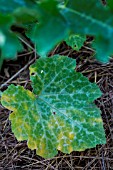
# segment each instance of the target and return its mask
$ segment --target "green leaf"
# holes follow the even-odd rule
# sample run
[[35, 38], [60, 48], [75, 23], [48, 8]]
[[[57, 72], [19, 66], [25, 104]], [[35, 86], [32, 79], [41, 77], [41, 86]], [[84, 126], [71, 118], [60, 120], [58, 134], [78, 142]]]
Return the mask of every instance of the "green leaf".
[[2, 92], [1, 90], [0, 93], [0, 97], [1, 99]]
[[14, 19], [13, 17], [8, 15], [9, 16], [7, 16], [0, 14], [0, 19], [1, 17], [0, 24], [0, 52], [1, 50], [0, 55], [0, 68], [4, 59], [14, 59], [17, 53], [17, 51], [21, 51], [22, 50], [22, 46], [21, 46], [20, 42], [15, 34], [16, 33], [11, 32], [10, 28], [13, 23], [14, 23]]
[[27, 34], [33, 41], [36, 45], [37, 51], [39, 55], [44, 56], [54, 48], [55, 44], [56, 45], [67, 37], [68, 33], [68, 26], [62, 15], [61, 15], [59, 11], [58, 6], [59, 3], [54, 0], [48, 0], [44, 1], [40, 2], [42, 3], [37, 4], [37, 8], [39, 15], [39, 24], [38, 24], [30, 30], [29, 30]]
[[[103, 37], [99, 36], [100, 37], [96, 37], [93, 42], [92, 45], [92, 46], [95, 50], [96, 52], [95, 56], [97, 60], [103, 63], [107, 63], [108, 62], [110, 58], [110, 54], [112, 54], [110, 52], [112, 48], [112, 42], [111, 44], [110, 39], [103, 39]], [[106, 46], [106, 44], [109, 44], [109, 46]]]
[[65, 153], [69, 153], [75, 150], [78, 151], [82, 151], [88, 148], [94, 147], [98, 144], [104, 144], [106, 143], [102, 120], [100, 115], [100, 111], [93, 102], [95, 99], [101, 96], [101, 92], [95, 83], [90, 83], [87, 78], [82, 75], [81, 73], [75, 72], [75, 60], [67, 57], [57, 55], [50, 58], [41, 58], [34, 64], [30, 68], [31, 80], [34, 93], [24, 89], [23, 87], [19, 86], [10, 85], [6, 91], [2, 95], [1, 101], [4, 106], [9, 109], [13, 111], [10, 116], [12, 130], [16, 137], [19, 141], [26, 140], [28, 141], [28, 147], [31, 149], [36, 149], [37, 154], [45, 158], [51, 158], [57, 154], [57, 149]]
[[27, 8], [17, 8], [13, 13], [14, 18], [15, 16], [15, 24], [17, 24], [17, 25], [25, 27], [25, 24], [31, 24], [34, 23], [32, 24], [36, 23], [37, 20], [38, 22], [38, 11], [34, 8], [29, 9]]
[[10, 13], [12, 13], [15, 9], [23, 7], [29, 7], [30, 8], [34, 6], [35, 2], [35, 0], [30, 1], [32, 0], [10, 0], [6, 1], [4, 0], [0, 0], [0, 11], [3, 13], [7, 13], [5, 14]]
[[60, 5], [62, 5], [66, 6], [66, 5], [68, 2], [68, 0], [56, 0], [58, 1]]
[[[63, 8], [62, 11], [62, 13], [67, 20], [67, 21], [70, 25], [72, 31], [76, 34], [92, 35], [98, 38], [101, 37], [97, 43], [99, 42], [99, 47], [101, 43], [101, 45], [102, 47], [99, 51], [99, 55], [101, 52], [101, 55], [104, 47], [106, 44], [106, 47], [109, 51], [106, 50], [104, 55], [103, 57], [105, 58], [104, 61], [108, 61], [108, 53], [111, 54], [113, 53], [113, 47], [112, 49], [113, 43], [113, 39], [110, 37], [113, 37], [113, 14], [111, 10], [105, 6], [103, 6], [99, 0], [80, 0], [69, 0], [68, 5], [67, 3], [67, 8]], [[106, 39], [110, 41], [108, 41], [106, 43]], [[100, 56], [100, 60], [102, 57], [103, 56]], [[97, 49], [98, 50], [100, 48], [97, 48]], [[92, 9], [93, 7], [93, 11]], [[98, 44], [96, 45], [98, 46]], [[104, 46], [102, 45], [104, 44]], [[102, 51], [100, 52], [100, 50]], [[96, 52], [98, 53], [98, 51]], [[104, 40], [104, 43], [103, 42]]]
[[111, 0], [107, 0], [107, 4], [110, 8], [113, 12], [113, 1]]
[[86, 39], [86, 36], [81, 35], [77, 35], [73, 34], [75, 35], [70, 35], [69, 38], [68, 38], [65, 40], [67, 44], [67, 45], [71, 46], [73, 50], [79, 51], [83, 45]]
[[17, 52], [22, 51], [22, 46], [20, 42], [16, 36], [17, 35], [15, 35], [12, 33], [8, 33], [3, 35], [7, 38], [6, 39], [4, 46], [0, 49], [2, 49], [1, 56], [5, 59], [12, 59], [16, 58]]

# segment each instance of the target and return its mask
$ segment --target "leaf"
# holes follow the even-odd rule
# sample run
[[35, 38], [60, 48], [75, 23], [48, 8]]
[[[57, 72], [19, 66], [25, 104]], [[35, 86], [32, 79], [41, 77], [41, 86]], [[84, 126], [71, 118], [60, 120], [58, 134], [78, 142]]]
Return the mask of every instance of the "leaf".
[[6, 91], [2, 95], [1, 101], [4, 106], [9, 109], [13, 111], [10, 116], [12, 130], [16, 137], [19, 141], [26, 140], [28, 141], [28, 147], [31, 149], [36, 149], [37, 154], [45, 158], [51, 158], [57, 154], [57, 149], [65, 153], [69, 153], [75, 150], [78, 151], [82, 151], [88, 148], [94, 147], [98, 144], [104, 144], [106, 143], [102, 120], [100, 115], [100, 111], [93, 102], [95, 99], [101, 96], [101, 92], [95, 83], [90, 83], [87, 78], [82, 75], [81, 73], [75, 72], [75, 60], [70, 58], [56, 55], [56, 56], [49, 58], [41, 58], [37, 60], [37, 62], [30, 67], [30, 72], [33, 90], [33, 92], [24, 89], [23, 87], [19, 86], [10, 85]]
[[[104, 61], [108, 61], [108, 53], [111, 55], [113, 52], [113, 47], [112, 49], [113, 43], [113, 39], [110, 37], [113, 37], [113, 14], [111, 10], [105, 6], [103, 6], [99, 0], [80, 0], [69, 0], [68, 5], [67, 3], [67, 8], [63, 8], [62, 11], [62, 13], [67, 20], [67, 21], [70, 25], [72, 31], [76, 34], [92, 35], [98, 38], [101, 37], [97, 43], [99, 42], [99, 47], [101, 43], [102, 48], [98, 51], [97, 52], [98, 54], [98, 52], [102, 54], [102, 51], [104, 47], [106, 44], [106, 47], [109, 51], [106, 50], [104, 55], [103, 57], [105, 58]], [[106, 39], [110, 41], [108, 41], [106, 43]], [[102, 56], [100, 56], [100, 59], [102, 59]], [[99, 48], [96, 49], [98, 50]], [[93, 11], [92, 9], [93, 7]], [[98, 44], [96, 45], [98, 46]], [[104, 46], [102, 45], [104, 44]], [[101, 49], [101, 53], [100, 51]], [[104, 40], [104, 43], [103, 42]]]
[[33, 24], [37, 22], [38, 20], [38, 13], [36, 9], [34, 8], [29, 9], [27, 8], [17, 8], [13, 13], [14, 18], [15, 16], [15, 24], [19, 25], [20, 26], [25, 27], [25, 24], [32, 24], [33, 22]]
[[107, 0], [107, 4], [109, 8], [110, 6], [110, 8], [113, 12], [113, 1], [111, 0]]
[[0, 97], [1, 99], [2, 92], [1, 90], [0, 93]]
[[8, 34], [3, 35], [6, 36], [6, 41], [3, 47], [2, 48], [2, 56], [6, 58], [4, 59], [14, 59], [17, 53], [17, 51], [21, 51], [22, 49], [22, 47], [17, 37], [15, 37], [17, 36], [12, 33], [10, 33]]
[[36, 45], [38, 55], [44, 56], [54, 48], [55, 46], [56, 45], [67, 37], [68, 33], [68, 26], [63, 17], [60, 13], [58, 8], [58, 4], [60, 4], [54, 0], [45, 0], [47, 1], [42, 1], [42, 2], [37, 4], [37, 8], [39, 15], [39, 22], [37, 25], [27, 32], [27, 34], [32, 40]]
[[79, 51], [83, 45], [86, 39], [86, 36], [80, 35], [75, 35], [77, 34], [73, 35], [70, 35], [69, 38], [66, 39], [66, 41], [67, 45], [71, 46], [73, 50]]
[[[95, 56], [97, 60], [103, 63], [107, 63], [109, 61], [110, 57], [110, 50], [112, 47], [112, 45], [110, 41], [109, 43], [110, 39], [103, 39], [103, 37], [99, 36], [100, 37], [96, 37], [93, 42], [92, 45], [92, 46], [96, 51], [96, 52]], [[106, 46], [107, 42], [109, 45], [110, 46]]]
[[67, 4], [68, 0], [56, 0], [60, 3], [58, 4], [65, 6]]
[[11, 32], [10, 28], [11, 26], [14, 22], [14, 18], [11, 16], [7, 16], [0, 14], [0, 19], [1, 17], [0, 24], [0, 51], [1, 49], [0, 56], [0, 68], [4, 59], [14, 59], [17, 53], [17, 52], [22, 50], [22, 44], [21, 46], [20, 42], [16, 36], [15, 33]]
[[0, 11], [3, 13], [7, 13], [5, 14], [14, 12], [15, 9], [23, 7], [27, 7], [32, 8], [34, 6], [35, 2], [35, 0], [30, 1], [32, 0], [12, 0], [4, 1], [6, 0], [1, 0], [0, 3]]

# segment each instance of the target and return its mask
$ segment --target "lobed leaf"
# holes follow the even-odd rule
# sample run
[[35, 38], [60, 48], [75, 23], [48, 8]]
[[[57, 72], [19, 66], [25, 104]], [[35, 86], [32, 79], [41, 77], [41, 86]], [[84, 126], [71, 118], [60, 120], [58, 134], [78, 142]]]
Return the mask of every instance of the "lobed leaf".
[[[107, 63], [109, 61], [111, 53], [110, 52], [112, 48], [112, 42], [111, 44], [110, 39], [104, 38], [101, 36], [97, 37], [96, 37], [93, 42], [92, 45], [92, 46], [95, 50], [96, 51], [95, 56], [97, 60], [103, 62], [103, 63]], [[106, 44], [109, 44], [109, 46], [106, 46]]]
[[24, 89], [23, 87], [19, 86], [10, 85], [6, 91], [2, 93], [1, 101], [4, 106], [9, 109], [13, 111], [10, 116], [12, 130], [16, 137], [19, 141], [26, 140], [28, 141], [28, 147], [31, 149], [36, 149], [37, 154], [45, 158], [49, 158], [55, 156], [57, 153], [57, 149], [65, 153], [69, 153], [75, 150], [78, 151], [82, 151], [88, 148], [94, 147], [98, 144], [102, 144], [106, 143], [102, 120], [100, 115], [100, 111], [93, 102], [95, 99], [101, 96], [101, 92], [95, 83], [90, 83], [81, 73], [75, 72], [75, 60], [67, 57], [57, 55], [50, 58], [41, 58], [37, 60], [35, 64], [30, 67], [30, 78], [32, 82], [33, 92]]
[[83, 45], [86, 39], [86, 36], [80, 35], [74, 34], [76, 35], [71, 35], [65, 40], [67, 44], [67, 45], [71, 46], [73, 50], [79, 51]]
[[[113, 49], [112, 47], [113, 43], [113, 39], [110, 37], [113, 37], [113, 14], [111, 10], [107, 7], [102, 5], [102, 3], [98, 0], [80, 0], [82, 1], [76, 0], [69, 0], [67, 6], [67, 8], [62, 9], [62, 13], [67, 20], [67, 21], [70, 25], [71, 30], [76, 34], [92, 35], [96, 37], [99, 40], [97, 41], [96, 39], [97, 46], [96, 44], [95, 48], [97, 51], [98, 59], [100, 59], [100, 61], [103, 61], [102, 57], [103, 58], [104, 57], [104, 61], [109, 61], [107, 60], [109, 59], [108, 55], [110, 55], [113, 53]], [[104, 46], [106, 46], [106, 49], [108, 50], [104, 50]], [[103, 48], [98, 48], [98, 46], [100, 46]], [[105, 51], [103, 53], [102, 50], [103, 50]], [[104, 53], [104, 56], [101, 55]]]
[[58, 7], [59, 3], [55, 0], [48, 0], [44, 1], [44, 0], [42, 2], [37, 4], [37, 8], [39, 15], [39, 23], [34, 27], [30, 30], [27, 33], [28, 36], [35, 42], [37, 51], [39, 55], [43, 56], [47, 56], [45, 55], [60, 42], [62, 41], [67, 37], [69, 29], [67, 24], [65, 20], [61, 14], [60, 15], [60, 11]]
[[113, 1], [111, 0], [107, 0], [107, 4], [109, 8], [113, 11]]
[[2, 65], [4, 59], [12, 59], [16, 58], [17, 51], [18, 52], [23, 50], [23, 49], [21, 44], [17, 37], [16, 33], [12, 32], [11, 29], [12, 25], [17, 25], [26, 29], [26, 24], [33, 23], [31, 22], [37, 21], [38, 14], [36, 8], [36, 1], [34, 0], [33, 1], [27, 0], [11, 0], [7, 1], [1, 0], [0, 3], [0, 69]]
[[[95, 42], [94, 40], [93, 47], [95, 48], [97, 55], [97, 59], [103, 62], [109, 62], [109, 57], [113, 52], [113, 47], [112, 49], [113, 42], [112, 38], [113, 34], [113, 16], [112, 5], [112, 1], [108, 0], [108, 5], [104, 7], [99, 0], [92, 0], [88, 1], [80, 0], [82, 1], [76, 0], [77, 1], [71, 0], [62, 1], [58, 0], [44, 0], [40, 1], [36, 0], [31, 1], [29, 0], [9, 0], [8, 2], [1, 0], [0, 11], [8, 17], [10, 13], [10, 17], [15, 21], [12, 23], [21, 26], [27, 30], [26, 33], [29, 37], [35, 43], [38, 54], [42, 56], [46, 56], [49, 51], [53, 48], [59, 43], [64, 40], [69, 36], [69, 32], [73, 32], [73, 34], [84, 35], [92, 35], [96, 37]], [[15, 36], [15, 40], [16, 48], [14, 45], [14, 50], [20, 45], [15, 35], [11, 35], [10, 39], [12, 40]], [[2, 35], [9, 36], [9, 34], [2, 32]], [[2, 61], [5, 56], [0, 56], [0, 61]], [[16, 50], [13, 51], [14, 55]], [[10, 26], [12, 26], [11, 23], [11, 21]], [[13, 49], [12, 46], [12, 44], [11, 49]], [[3, 20], [3, 18], [0, 19]], [[4, 26], [5, 29], [5, 23]], [[93, 11], [92, 9], [93, 6]], [[0, 27], [1, 29], [1, 24]]]
[[11, 32], [10, 28], [14, 22], [14, 18], [12, 16], [8, 15], [4, 15], [0, 14], [0, 19], [1, 17], [0, 24], [0, 68], [4, 59], [14, 59], [17, 53], [17, 51], [21, 51], [22, 49], [22, 47], [16, 35], [14, 34], [16, 33]]
[[15, 11], [15, 9], [23, 7], [27, 7], [32, 8], [34, 6], [35, 2], [35, 0], [30, 1], [32, 0], [10, 0], [6, 1], [4, 0], [0, 0], [0, 11], [3, 13], [7, 13], [5, 14], [10, 13], [11, 13]]

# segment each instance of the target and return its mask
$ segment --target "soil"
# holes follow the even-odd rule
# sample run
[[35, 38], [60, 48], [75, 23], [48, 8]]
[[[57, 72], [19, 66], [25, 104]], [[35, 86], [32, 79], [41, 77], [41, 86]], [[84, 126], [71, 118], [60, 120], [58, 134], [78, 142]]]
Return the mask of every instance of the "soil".
[[[35, 151], [31, 151], [27, 146], [27, 141], [18, 142], [15, 137], [11, 130], [11, 124], [8, 118], [10, 113], [10, 111], [6, 109], [0, 104], [0, 170], [22, 170], [20, 169], [27, 170], [113, 170], [113, 59], [111, 59], [109, 63], [105, 64], [100, 63], [93, 57], [94, 51], [90, 47], [90, 39], [88, 38], [86, 42], [79, 52], [74, 51], [64, 43], [61, 44], [54, 49], [49, 55], [50, 56], [54, 54], [58, 54], [67, 55], [70, 57], [75, 58], [77, 62], [77, 66], [76, 71], [83, 73], [91, 82], [96, 82], [100, 88], [103, 93], [102, 97], [95, 101], [96, 105], [100, 108], [105, 130], [107, 143], [104, 145], [99, 145], [95, 148], [86, 150], [83, 152], [75, 152], [75, 151], [70, 154], [64, 154], [60, 152], [54, 158], [50, 159], [44, 159], [37, 155]], [[5, 61], [2, 68], [0, 75], [0, 87], [3, 92], [10, 84], [21, 85], [27, 89], [31, 89], [31, 86], [29, 78], [29, 65], [35, 61], [37, 56], [34, 49], [29, 53], [27, 48], [25, 51], [18, 55], [18, 59], [14, 61]]]

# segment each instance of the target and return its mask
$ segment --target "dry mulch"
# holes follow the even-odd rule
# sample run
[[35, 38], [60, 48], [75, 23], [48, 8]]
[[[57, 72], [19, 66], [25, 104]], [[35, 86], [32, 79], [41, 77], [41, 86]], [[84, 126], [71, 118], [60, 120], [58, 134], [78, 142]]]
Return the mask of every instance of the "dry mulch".
[[[57, 156], [51, 159], [46, 160], [37, 155], [35, 151], [31, 151], [27, 146], [26, 141], [18, 142], [14, 136], [11, 130], [11, 125], [8, 119], [10, 112], [2, 106], [0, 104], [0, 170], [22, 170], [20, 169], [27, 170], [113, 170], [113, 59], [111, 59], [109, 63], [105, 65], [98, 62], [92, 57], [94, 51], [90, 47], [90, 40], [87, 40], [87, 42], [82, 48], [79, 52], [74, 51], [64, 43], [56, 47], [50, 54], [50, 55], [54, 54], [58, 54], [67, 55], [73, 58], [76, 58], [77, 62], [77, 66], [76, 70], [83, 73], [84, 75], [88, 77], [91, 82], [96, 82], [99, 86], [103, 93], [102, 97], [95, 101], [95, 102], [102, 112], [102, 119], [103, 119], [107, 142], [106, 145], [100, 145], [95, 148], [87, 150], [83, 152], [72, 152], [70, 155], [59, 152]], [[23, 53], [18, 55], [18, 60], [14, 61], [10, 61], [4, 62], [0, 75], [0, 86], [2, 91], [6, 89], [8, 85], [12, 83], [24, 86], [25, 88], [29, 89], [31, 88], [29, 78], [29, 68], [28, 70], [29, 65], [35, 61], [36, 57], [35, 50], [28, 52], [26, 49]]]

